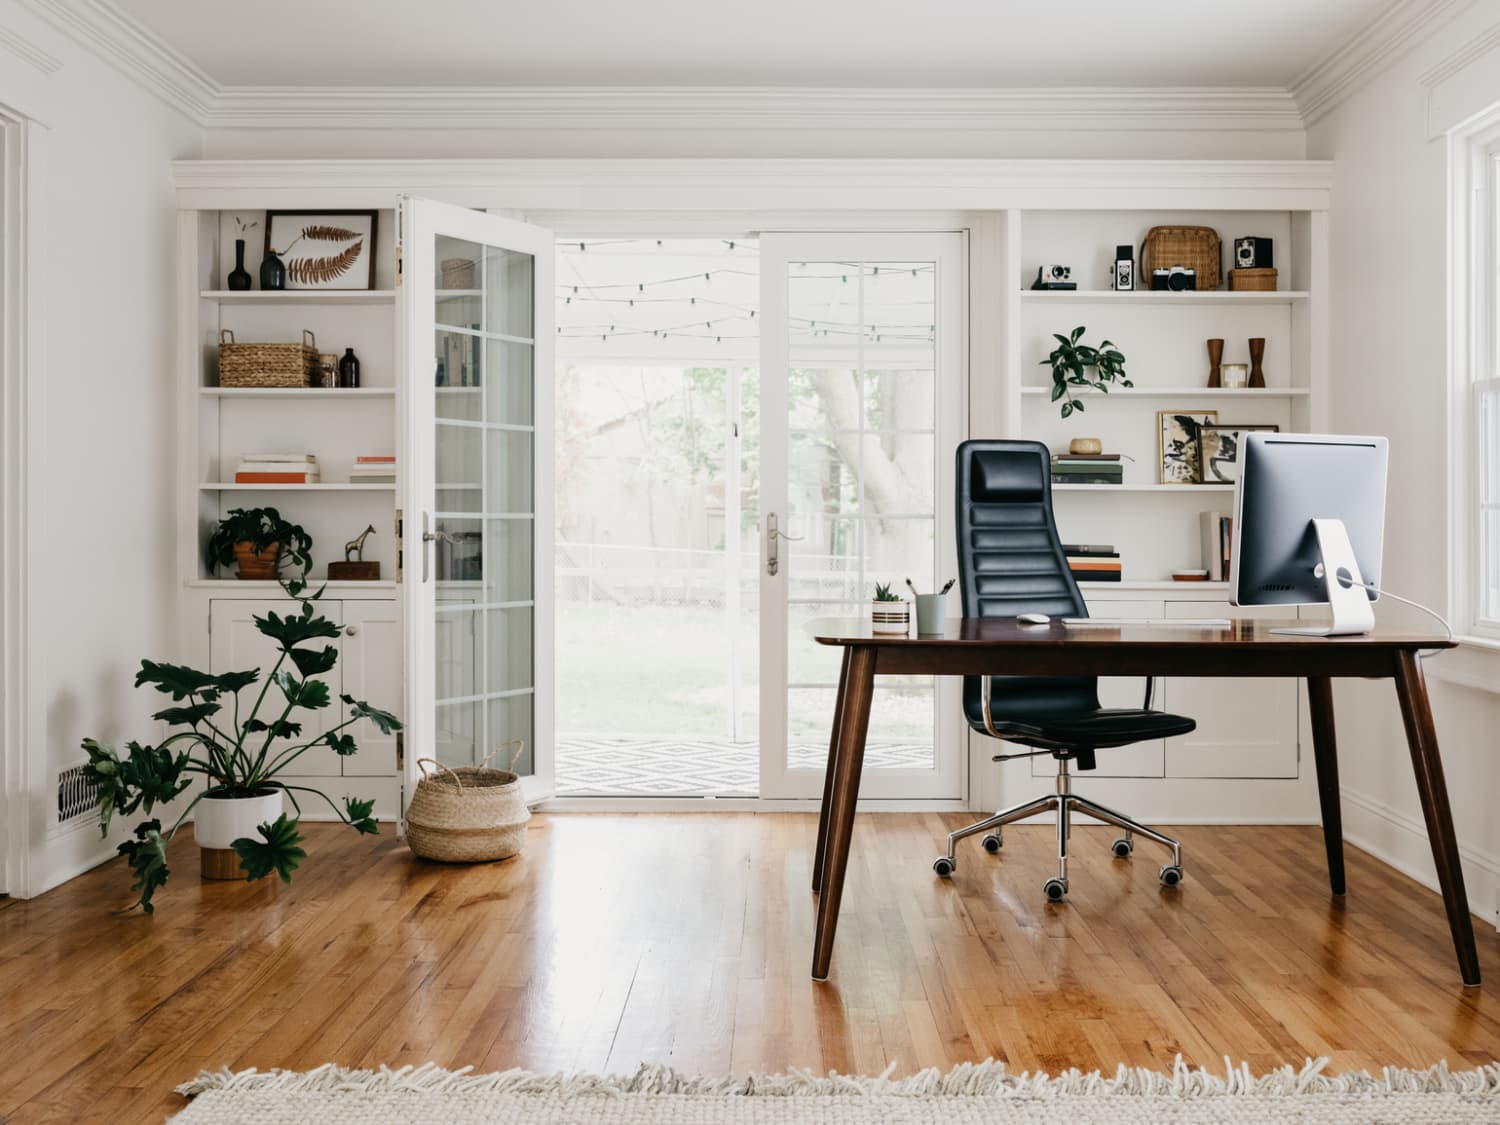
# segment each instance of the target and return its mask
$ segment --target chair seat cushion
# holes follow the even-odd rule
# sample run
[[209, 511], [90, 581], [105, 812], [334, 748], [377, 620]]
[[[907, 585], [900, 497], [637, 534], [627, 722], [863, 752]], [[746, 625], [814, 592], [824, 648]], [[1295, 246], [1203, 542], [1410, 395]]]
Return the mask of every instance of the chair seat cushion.
[[1195, 721], [1187, 717], [1159, 711], [1138, 709], [1099, 709], [1056, 716], [1029, 717], [1023, 721], [1000, 721], [995, 724], [997, 732], [1007, 740], [1041, 748], [1084, 746], [1096, 748], [1112, 748], [1144, 741], [1177, 736], [1191, 732], [1197, 727]]

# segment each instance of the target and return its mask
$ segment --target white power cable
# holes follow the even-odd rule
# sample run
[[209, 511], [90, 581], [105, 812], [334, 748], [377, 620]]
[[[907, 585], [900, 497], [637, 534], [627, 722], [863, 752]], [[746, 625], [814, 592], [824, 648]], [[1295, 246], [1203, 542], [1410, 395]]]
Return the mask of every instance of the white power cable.
[[[1354, 585], [1402, 603], [1425, 613], [1440, 623], [1445, 630], [1446, 640], [1452, 641], [1454, 633], [1451, 625], [1445, 617], [1428, 606], [1367, 583], [1354, 581], [1340, 577], [1340, 584]], [[1423, 650], [1424, 653], [1438, 654], [1445, 650]]]

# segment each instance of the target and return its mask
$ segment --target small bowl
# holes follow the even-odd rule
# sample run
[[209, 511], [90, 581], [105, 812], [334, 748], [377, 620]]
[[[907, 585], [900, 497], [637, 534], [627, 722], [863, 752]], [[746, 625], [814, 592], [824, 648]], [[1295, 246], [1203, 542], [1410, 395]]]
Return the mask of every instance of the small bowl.
[[1208, 573], [1207, 569], [1184, 569], [1171, 572], [1172, 580], [1180, 582], [1188, 582], [1207, 581]]

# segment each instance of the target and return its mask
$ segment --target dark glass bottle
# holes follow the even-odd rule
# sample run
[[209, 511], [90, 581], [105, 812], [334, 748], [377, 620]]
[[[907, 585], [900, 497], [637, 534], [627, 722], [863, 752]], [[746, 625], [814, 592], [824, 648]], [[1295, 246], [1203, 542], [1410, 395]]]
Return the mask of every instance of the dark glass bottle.
[[360, 387], [360, 363], [350, 346], [338, 362], [338, 387], [355, 388]]
[[235, 268], [227, 275], [227, 288], [231, 291], [247, 291], [251, 289], [252, 281], [251, 276], [244, 267], [245, 240], [237, 239], [235, 243]]
[[260, 266], [259, 271], [261, 290], [285, 290], [286, 274], [286, 268], [283, 262], [274, 250], [268, 250]]

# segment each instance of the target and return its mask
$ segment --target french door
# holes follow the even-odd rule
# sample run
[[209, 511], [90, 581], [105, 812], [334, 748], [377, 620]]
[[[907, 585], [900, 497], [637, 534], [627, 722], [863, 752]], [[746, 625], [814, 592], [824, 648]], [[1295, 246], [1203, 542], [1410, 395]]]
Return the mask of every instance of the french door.
[[[935, 591], [957, 572], [953, 538], [953, 455], [963, 431], [963, 238], [958, 233], [768, 234], [761, 238], [762, 472], [761, 487], [761, 796], [817, 797], [822, 789], [839, 668], [839, 651], [814, 644], [804, 627], [823, 616], [865, 616], [877, 582], [909, 598], [908, 580], [921, 592]], [[913, 677], [877, 682], [861, 789], [863, 797], [942, 799], [962, 796], [964, 740], [956, 680]]]
[[[398, 475], [403, 523], [402, 603], [406, 666], [405, 799], [411, 795], [425, 757], [449, 766], [478, 764], [490, 756], [521, 774], [528, 802], [549, 797], [552, 786], [552, 623], [553, 235], [537, 227], [427, 200], [406, 198], [401, 207], [401, 279], [398, 291], [401, 426]], [[510, 767], [516, 738], [525, 745]]]

